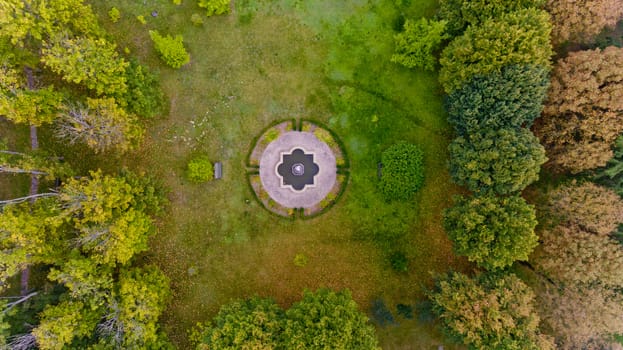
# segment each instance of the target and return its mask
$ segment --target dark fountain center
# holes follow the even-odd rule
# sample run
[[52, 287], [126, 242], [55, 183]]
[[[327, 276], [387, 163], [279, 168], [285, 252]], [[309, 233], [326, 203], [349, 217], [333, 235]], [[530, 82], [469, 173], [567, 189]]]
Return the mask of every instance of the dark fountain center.
[[319, 167], [314, 161], [314, 154], [307, 154], [301, 149], [297, 148], [290, 153], [283, 153], [281, 161], [277, 168], [277, 172], [283, 179], [282, 184], [290, 186], [297, 191], [301, 191], [308, 185], [314, 185], [314, 177], [319, 173]]

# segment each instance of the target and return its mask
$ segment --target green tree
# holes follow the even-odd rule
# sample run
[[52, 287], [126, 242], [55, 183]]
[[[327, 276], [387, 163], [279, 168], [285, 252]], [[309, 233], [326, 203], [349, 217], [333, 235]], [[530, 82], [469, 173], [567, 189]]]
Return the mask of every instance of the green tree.
[[434, 54], [439, 48], [443, 40], [449, 38], [444, 33], [446, 21], [439, 21], [429, 20], [424, 17], [417, 21], [407, 20], [404, 25], [404, 31], [394, 36], [396, 47], [396, 53], [392, 56], [391, 61], [402, 65], [409, 68], [417, 68], [434, 71], [437, 60]]
[[91, 307], [101, 307], [106, 301], [106, 299], [113, 288], [114, 281], [112, 267], [99, 264], [93, 259], [79, 255], [74, 252], [61, 261], [55, 262], [61, 267], [53, 267], [48, 274], [48, 279], [63, 284], [68, 290], [70, 296], [74, 299], [88, 301]]
[[223, 306], [211, 324], [204, 327], [200, 325], [194, 337], [199, 349], [209, 348], [218, 349], [266, 350], [279, 349], [279, 338], [285, 324], [284, 311], [272, 300], [255, 297], [251, 299], [236, 301]]
[[434, 290], [429, 293], [429, 298], [433, 305], [433, 311], [439, 318], [445, 332], [458, 342], [467, 345], [469, 349], [531, 350], [539, 350], [554, 349], [554, 345], [551, 339], [541, 334], [538, 327], [539, 323], [539, 318], [535, 310], [534, 292], [513, 274], [479, 274], [474, 279], [460, 273], [451, 273], [438, 279]]
[[134, 148], [141, 142], [144, 132], [136, 116], [128, 113], [118, 106], [113, 97], [95, 99], [87, 98], [86, 106], [81, 104], [67, 107], [61, 114], [56, 130], [56, 136], [67, 141], [72, 144], [80, 142], [85, 144], [97, 153], [103, 153], [109, 151], [125, 152]]
[[59, 193], [59, 199], [64, 210], [64, 215], [71, 217], [73, 226], [76, 230], [76, 236], [73, 240], [74, 244], [90, 255], [92, 259], [101, 264], [127, 263], [135, 254], [148, 250], [147, 239], [155, 231], [152, 220], [140, 207], [141, 198], [136, 198], [144, 191], [140, 188], [135, 188], [122, 177], [103, 176], [101, 172], [91, 172], [90, 178], [70, 179], [61, 189]]
[[179, 68], [186, 64], [190, 61], [190, 57], [183, 44], [183, 39], [182, 35], [176, 35], [174, 38], [170, 35], [162, 36], [156, 31], [149, 31], [150, 36], [154, 44], [155, 49], [166, 64], [173, 68]]
[[476, 76], [462, 87], [449, 94], [447, 99], [448, 121], [452, 124], [459, 135], [473, 134], [483, 130], [510, 128], [515, 129], [523, 126], [530, 127], [535, 119], [539, 117], [543, 108], [543, 102], [547, 95], [547, 90], [549, 86], [549, 69], [544, 66], [529, 64], [503, 66], [500, 71], [494, 71], [488, 74]]
[[320, 289], [315, 292], [305, 291], [303, 298], [286, 311], [287, 320], [282, 337], [282, 346], [287, 349], [324, 349], [343, 350], [358, 349], [362, 350], [369, 349], [379, 349], [375, 335], [374, 327], [368, 323], [367, 317], [360, 311], [347, 290], [336, 293], [327, 289]]
[[157, 321], [163, 311], [170, 296], [169, 280], [158, 268], [150, 268], [144, 269], [135, 268], [121, 271], [119, 279], [119, 314], [112, 313], [117, 317], [123, 331], [123, 337], [122, 348], [158, 348], [153, 346], [161, 341]]
[[560, 226], [552, 230], [547, 230], [540, 235], [542, 242], [531, 258], [531, 261], [537, 270], [541, 271], [554, 280], [567, 284], [594, 284], [598, 283], [609, 288], [623, 288], [623, 249], [619, 243], [607, 236], [601, 236], [586, 232], [576, 227]]
[[140, 64], [135, 60], [131, 60], [126, 70], [126, 79], [127, 91], [123, 94], [116, 95], [116, 99], [119, 104], [126, 108], [129, 113], [138, 115], [147, 118], [151, 118], [163, 112], [164, 106], [164, 94], [160, 87], [156, 76], [149, 71], [146, 67]]
[[612, 188], [619, 196], [623, 196], [623, 136], [618, 136], [613, 147], [613, 157], [609, 160], [604, 168], [599, 169], [595, 177], [595, 181], [609, 188]]
[[538, 179], [540, 167], [546, 160], [544, 147], [540, 145], [539, 140], [527, 129], [505, 129], [493, 130], [489, 129], [473, 134], [459, 137], [453, 140], [449, 147], [450, 153], [450, 172], [454, 181], [458, 184], [467, 186], [471, 191], [480, 193], [492, 191], [499, 194], [508, 194], [520, 191]]
[[504, 197], [498, 197], [491, 195], [485, 195], [471, 198], [459, 197], [454, 206], [445, 210], [443, 223], [447, 233], [454, 244], [454, 248], [457, 254], [467, 256], [469, 260], [487, 269], [495, 269], [504, 268], [513, 264], [517, 260], [526, 261], [533, 250], [538, 244], [538, 238], [534, 231], [537, 223], [534, 207], [526, 203], [524, 199], [518, 196]]
[[43, 262], [50, 263], [54, 261], [54, 257], [62, 247], [62, 243], [58, 243], [60, 237], [59, 228], [63, 222], [58, 219], [58, 209], [53, 198], [37, 200], [34, 204], [24, 203], [6, 205], [1, 208], [0, 215], [0, 289], [6, 285], [7, 279], [31, 264]]
[[533, 8], [540, 8], [544, 5], [546, 0], [497, 0], [493, 1], [489, 0], [441, 0], [438, 17], [448, 22], [448, 33], [454, 36], [459, 35], [469, 26], [478, 26], [487, 20], [500, 17], [504, 14], [522, 9]]
[[382, 153], [381, 159], [383, 165], [382, 174], [380, 182], [380, 189], [386, 199], [391, 200], [395, 199], [404, 200], [409, 200], [422, 187], [424, 180], [424, 165], [423, 152], [417, 145], [400, 142], [390, 147]]
[[487, 20], [479, 26], [472, 26], [467, 29], [464, 34], [451, 42], [443, 51], [440, 58], [441, 69], [439, 79], [446, 92], [450, 93], [459, 88], [476, 76], [488, 74], [495, 71], [500, 71], [503, 66], [518, 64], [532, 64], [550, 67], [550, 59], [553, 53], [549, 38], [551, 27], [548, 15], [545, 11], [533, 9], [520, 10]]
[[41, 61], [54, 72], [60, 75], [65, 81], [83, 85], [93, 90], [99, 95], [106, 94], [110, 95], [123, 94], [127, 90], [125, 73], [128, 64], [124, 59], [119, 57], [115, 49], [115, 45], [102, 38], [96, 39], [84, 37], [71, 38], [61, 34], [55, 36], [45, 43], [41, 53]]
[[39, 151], [28, 153], [24, 153], [6, 150], [4, 144], [0, 141], [0, 172], [16, 174], [28, 174], [42, 177], [48, 180], [53, 180], [56, 178], [63, 178], [71, 176], [74, 173], [68, 164], [60, 162], [58, 157], [49, 157], [43, 152]]
[[85, 4], [83, 0], [54, 0], [50, 1], [40, 0], [5, 0], [0, 3], [0, 36], [10, 38], [11, 43], [23, 47], [34, 40], [38, 42], [61, 32], [75, 35], [96, 36], [103, 36], [103, 30], [99, 27], [97, 19], [90, 6]]
[[208, 16], [226, 14], [230, 12], [230, 0], [198, 0], [198, 6], [207, 10], [206, 15]]
[[76, 301], [66, 301], [56, 305], [51, 305], [47, 306], [40, 316], [40, 323], [32, 332], [37, 341], [38, 348], [44, 350], [58, 350], [65, 349], [70, 345], [74, 338], [79, 338], [91, 335], [101, 315], [87, 307], [83, 303]]
[[[38, 126], [51, 123], [58, 117], [62, 105], [63, 95], [50, 86], [36, 90], [28, 90], [23, 87], [15, 89], [4, 89], [0, 85], [0, 114], [15, 123]], [[0, 84], [2, 83], [0, 78]]]

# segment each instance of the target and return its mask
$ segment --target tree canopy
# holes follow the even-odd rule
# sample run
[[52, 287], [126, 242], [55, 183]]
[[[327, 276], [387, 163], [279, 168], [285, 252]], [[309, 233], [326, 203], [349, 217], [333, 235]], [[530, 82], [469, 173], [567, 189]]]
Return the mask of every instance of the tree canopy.
[[195, 341], [210, 348], [219, 349], [261, 349], [266, 350], [279, 349], [280, 335], [283, 330], [285, 312], [272, 300], [255, 297], [250, 299], [235, 301], [222, 306], [218, 314], [211, 323], [204, 328], [200, 325], [199, 333], [194, 335]]
[[86, 105], [79, 103], [64, 108], [56, 129], [56, 135], [72, 144], [79, 142], [86, 145], [97, 153], [101, 153], [113, 150], [124, 152], [134, 148], [139, 144], [143, 136], [143, 131], [135, 115], [129, 114], [119, 107], [113, 97], [95, 99], [87, 98]]
[[305, 291], [302, 300], [297, 302], [284, 312], [272, 300], [255, 297], [244, 301], [239, 300], [223, 306], [213, 322], [206, 325], [199, 324], [192, 337], [197, 345], [197, 349], [260, 349], [264, 350], [275, 349], [334, 349], [339, 350], [362, 349], [378, 350], [374, 327], [369, 323], [365, 314], [360, 311], [347, 290], [336, 292], [326, 289], [320, 289], [315, 292]]
[[374, 327], [368, 323], [367, 317], [360, 310], [348, 291], [334, 292], [327, 289], [320, 289], [316, 292], [306, 291], [302, 299], [285, 312], [287, 319], [282, 336], [282, 343], [285, 349], [308, 349], [312, 348], [321, 349], [350, 350], [348, 349], [375, 350], [379, 349], [377, 343]]
[[508, 267], [516, 260], [528, 260], [529, 255], [538, 244], [538, 238], [534, 231], [537, 224], [534, 207], [526, 203], [524, 199], [518, 196], [504, 197], [498, 197], [491, 195], [486, 195], [468, 198], [462, 197], [458, 198], [455, 205], [444, 212], [444, 226], [448, 235], [454, 244], [454, 248], [457, 254], [466, 256], [471, 261], [487, 269], [496, 269]]
[[480, 274], [473, 278], [460, 273], [451, 273], [437, 279], [435, 289], [428, 294], [433, 306], [433, 312], [439, 317], [444, 331], [454, 339], [466, 345], [471, 349], [526, 350], [539, 350], [554, 349], [554, 344], [550, 338], [541, 334], [539, 330], [539, 318], [535, 310], [534, 294], [531, 289], [513, 274]]
[[391, 61], [402, 65], [409, 68], [417, 68], [434, 71], [437, 60], [434, 54], [439, 48], [443, 40], [449, 38], [444, 33], [446, 22], [430, 20], [423, 18], [416, 21], [408, 20], [404, 23], [404, 31], [394, 36], [396, 47], [395, 54], [392, 56]]
[[111, 95], [124, 93], [127, 89], [125, 72], [128, 64], [123, 58], [118, 57], [115, 45], [102, 38], [77, 37], [73, 39], [60, 34], [55, 36], [45, 43], [42, 50], [41, 61], [54, 72], [60, 75], [64, 81], [84, 85], [88, 88], [93, 90], [99, 95], [106, 94]]
[[544, 5], [546, 0], [498, 0], [494, 1], [488, 0], [441, 0], [438, 16], [442, 19], [447, 21], [448, 33], [454, 36], [460, 35], [469, 25], [477, 26], [489, 19], [499, 17], [506, 13], [528, 8], [540, 8]]
[[499, 71], [494, 71], [488, 74], [476, 76], [462, 87], [449, 94], [447, 100], [448, 121], [452, 124], [459, 135], [473, 134], [483, 130], [510, 128], [515, 129], [523, 126], [530, 127], [535, 119], [539, 117], [543, 108], [542, 104], [546, 97], [549, 84], [549, 69], [544, 66], [526, 64], [505, 66]]
[[543, 210], [546, 210], [550, 219], [567, 226], [576, 226], [584, 231], [599, 235], [608, 235], [614, 232], [623, 221], [623, 200], [613, 191], [607, 188], [595, 184], [591, 182], [578, 183], [577, 181], [572, 181], [547, 193], [548, 200]]
[[607, 236], [601, 236], [586, 232], [576, 227], [559, 226], [553, 230], [547, 230], [541, 234], [542, 242], [531, 259], [535, 267], [555, 280], [566, 284], [575, 283], [593, 284], [597, 283], [612, 288], [623, 288], [623, 249], [619, 243]]
[[450, 93], [464, 85], [477, 75], [484, 75], [496, 71], [500, 71], [502, 67], [515, 64], [531, 64], [549, 67], [551, 57], [553, 53], [549, 38], [551, 27], [547, 13], [541, 10], [531, 9], [523, 9], [486, 20], [479, 26], [470, 26], [462, 35], [451, 42], [443, 51], [440, 58], [441, 69], [439, 75], [439, 79], [446, 92]]
[[539, 141], [528, 129], [501, 129], [497, 130], [487, 129], [474, 134], [459, 137], [453, 140], [449, 147], [450, 153], [450, 172], [454, 181], [458, 184], [467, 186], [471, 191], [479, 193], [490, 192], [501, 194], [508, 194], [523, 190], [527, 186], [538, 179], [540, 166], [546, 162], [545, 151]]
[[556, 343], [560, 349], [580, 349], [593, 348], [597, 349], [612, 348], [607, 345], [612, 342], [612, 336], [619, 333], [623, 326], [623, 297], [620, 292], [605, 288], [599, 284], [587, 285], [583, 284], [577, 285], [570, 285], [563, 288], [546, 283], [537, 294], [538, 306], [544, 328], [550, 329], [552, 334], [556, 335]]
[[553, 167], [576, 173], [602, 166], [613, 156], [611, 147], [619, 134], [623, 131], [623, 71], [619, 65], [623, 60], [623, 48], [610, 47], [603, 50], [599, 49], [573, 52], [557, 62], [554, 69], [550, 88], [543, 115], [535, 125], [535, 131], [547, 148], [549, 157]]
[[614, 27], [619, 20], [623, 17], [623, 3], [618, 0], [547, 0], [546, 10], [551, 14], [551, 18], [553, 23], [552, 40], [555, 45], [561, 44], [567, 41], [576, 42], [588, 42], [601, 32], [604, 27]]

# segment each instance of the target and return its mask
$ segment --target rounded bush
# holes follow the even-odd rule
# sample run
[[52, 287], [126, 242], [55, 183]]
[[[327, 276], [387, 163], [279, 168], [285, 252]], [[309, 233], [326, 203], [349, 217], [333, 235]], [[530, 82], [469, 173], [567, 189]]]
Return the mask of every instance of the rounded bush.
[[402, 142], [387, 149], [382, 155], [382, 163], [383, 165], [380, 186], [381, 191], [387, 200], [406, 200], [411, 198], [421, 187], [424, 181], [423, 154], [422, 150], [416, 145]]
[[209, 159], [205, 156], [200, 156], [191, 160], [188, 164], [187, 175], [189, 180], [197, 183], [206, 182], [212, 180], [214, 175], [213, 166]]

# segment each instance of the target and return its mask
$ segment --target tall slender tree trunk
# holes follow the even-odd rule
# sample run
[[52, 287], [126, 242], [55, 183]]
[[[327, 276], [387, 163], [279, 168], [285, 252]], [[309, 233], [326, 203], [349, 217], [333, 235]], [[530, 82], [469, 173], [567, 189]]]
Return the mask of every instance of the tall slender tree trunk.
[[[28, 266], [21, 272], [20, 287], [20, 294], [25, 297], [28, 294], [29, 286], [30, 267]], [[37, 131], [37, 127], [31, 124], [30, 129], [30, 137], [31, 149], [35, 151], [39, 148]], [[37, 195], [39, 188], [39, 178], [35, 175], [31, 173], [31, 178], [29, 194], [31, 196]], [[31, 67], [24, 67], [24, 71], [26, 75], [28, 88], [31, 90], [35, 88], [33, 73]], [[30, 200], [34, 201], [35, 199]]]

